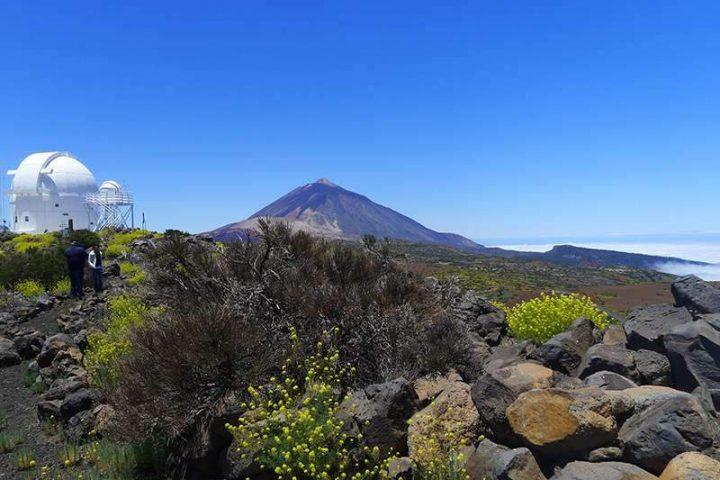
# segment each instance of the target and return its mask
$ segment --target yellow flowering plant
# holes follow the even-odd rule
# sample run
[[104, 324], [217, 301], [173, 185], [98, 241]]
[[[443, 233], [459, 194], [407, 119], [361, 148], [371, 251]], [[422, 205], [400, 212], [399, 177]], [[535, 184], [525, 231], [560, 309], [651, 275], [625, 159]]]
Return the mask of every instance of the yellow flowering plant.
[[118, 359], [129, 352], [132, 346], [130, 340], [130, 333], [131, 329], [142, 325], [150, 311], [139, 298], [125, 295], [108, 299], [108, 308], [109, 316], [106, 322], [106, 330], [92, 330], [88, 336], [88, 348], [84, 357], [84, 362], [94, 382], [99, 385], [110, 386], [114, 383], [116, 375], [115, 366]]
[[[352, 369], [339, 363], [339, 354], [335, 348], [317, 343], [317, 353], [308, 357], [297, 366], [290, 358], [284, 362], [280, 377], [272, 377], [267, 385], [248, 388], [249, 400], [241, 406], [244, 410], [237, 426], [225, 425], [236, 441], [238, 451], [243, 459], [255, 462], [261, 469], [273, 471], [279, 480], [308, 479], [341, 479], [358, 480], [387, 478], [387, 459], [382, 459], [378, 448], [361, 447], [361, 434], [349, 434], [336, 416], [340, 403], [344, 380], [352, 373]], [[291, 337], [297, 345], [297, 336], [293, 330]]]
[[411, 456], [414, 467], [414, 478], [421, 480], [470, 480], [470, 476], [464, 467], [467, 460], [465, 451], [471, 444], [465, 427], [461, 421], [446, 421], [454, 415], [450, 412], [449, 417], [444, 419], [438, 416], [426, 415], [419, 419], [424, 423], [423, 435], [418, 435]]
[[557, 294], [553, 293], [549, 294], [543, 293], [538, 297], [518, 304], [506, 310], [509, 329], [513, 336], [542, 343], [548, 340], [553, 336], [564, 331], [578, 318], [584, 317], [590, 320], [600, 329], [605, 329], [610, 323], [610, 318], [608, 314], [599, 310], [595, 304], [589, 297], [578, 294]]

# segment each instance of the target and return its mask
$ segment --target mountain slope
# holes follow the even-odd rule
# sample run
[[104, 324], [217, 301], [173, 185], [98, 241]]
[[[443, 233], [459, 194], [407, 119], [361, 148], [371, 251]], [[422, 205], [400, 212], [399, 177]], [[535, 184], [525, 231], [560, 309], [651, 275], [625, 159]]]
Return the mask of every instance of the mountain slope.
[[422, 225], [414, 220], [391, 209], [376, 203], [364, 196], [338, 186], [326, 179], [321, 179], [315, 182], [299, 187], [250, 216], [246, 221], [226, 225], [210, 232], [218, 241], [235, 239], [244, 232], [254, 229], [259, 218], [281, 219], [289, 223], [292, 227], [325, 237], [341, 239], [357, 239], [366, 234], [421, 243], [441, 244], [468, 250], [479, 250], [483, 247], [469, 239], [456, 234], [436, 232]]
[[288, 223], [293, 229], [306, 231], [314, 235], [332, 239], [355, 240], [366, 234], [420, 244], [442, 245], [481, 255], [546, 262], [572, 266], [630, 267], [656, 270], [665, 263], [704, 264], [681, 259], [584, 248], [567, 245], [556, 246], [548, 252], [525, 252], [485, 247], [458, 234], [437, 232], [422, 225], [414, 220], [387, 207], [377, 204], [366, 197], [338, 186], [326, 179], [322, 179], [297, 188], [253, 214], [247, 220], [229, 224], [209, 232], [217, 240], [226, 242], [246, 238], [249, 232], [256, 231], [259, 219], [264, 218]]

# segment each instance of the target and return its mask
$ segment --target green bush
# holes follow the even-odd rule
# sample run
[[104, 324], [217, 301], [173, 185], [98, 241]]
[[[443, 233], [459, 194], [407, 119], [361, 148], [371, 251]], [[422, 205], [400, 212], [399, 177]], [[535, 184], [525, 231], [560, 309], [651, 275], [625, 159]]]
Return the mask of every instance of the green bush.
[[97, 233], [87, 230], [76, 230], [69, 233], [66, 239], [66, 244], [74, 241], [76, 242], [85, 248], [89, 248], [95, 245], [100, 245], [100, 237]]
[[85, 354], [84, 360], [87, 368], [96, 384], [107, 387], [111, 386], [116, 379], [115, 363], [122, 356], [127, 354], [131, 350], [130, 330], [143, 324], [148, 314], [149, 310], [139, 298], [125, 295], [112, 298], [108, 301], [108, 317], [105, 331], [97, 330], [92, 331], [88, 337], [88, 349]]
[[130, 244], [134, 241], [152, 234], [147, 230], [138, 229], [127, 232], [109, 233], [107, 237], [107, 246], [105, 250], [105, 256], [108, 258], [115, 258], [127, 255], [130, 251]]
[[581, 317], [589, 318], [600, 330], [606, 328], [610, 322], [610, 317], [604, 312], [600, 311], [589, 297], [578, 294], [543, 294], [538, 297], [518, 304], [511, 308], [507, 309], [507, 320], [511, 334], [516, 337], [539, 342], [545, 342], [553, 336], [564, 331], [577, 319]]
[[20, 282], [15, 285], [15, 290], [24, 296], [27, 300], [37, 300], [41, 295], [45, 293], [44, 287], [39, 283], [33, 280], [25, 280]]
[[63, 278], [58, 280], [55, 284], [50, 291], [53, 296], [57, 297], [69, 294], [71, 287], [70, 280], [67, 278]]
[[[340, 401], [343, 379], [350, 370], [339, 365], [339, 353], [330, 348], [324, 355], [320, 353], [309, 357], [300, 365], [300, 371], [293, 374], [292, 362], [288, 359], [282, 368], [281, 378], [272, 377], [269, 383], [260, 387], [249, 387], [250, 402], [242, 405], [246, 410], [240, 418], [238, 426], [226, 425], [236, 442], [243, 459], [251, 458], [263, 468], [274, 472], [279, 480], [300, 478], [313, 479], [345, 478], [352, 479], [364, 479], [385, 478], [387, 462], [380, 459], [379, 449], [360, 448], [361, 434], [349, 434], [344, 431], [342, 422], [335, 417]], [[322, 351], [324, 345], [318, 344], [318, 352]], [[356, 455], [350, 455], [354, 449]]]
[[24, 253], [30, 250], [40, 250], [49, 248], [57, 243], [58, 236], [53, 233], [46, 233], [42, 234], [22, 234], [10, 240], [8, 243], [17, 253]]
[[121, 262], [119, 263], [121, 275], [125, 276], [129, 285], [132, 286], [138, 285], [144, 281], [146, 277], [146, 273], [141, 267], [136, 264], [129, 262]]

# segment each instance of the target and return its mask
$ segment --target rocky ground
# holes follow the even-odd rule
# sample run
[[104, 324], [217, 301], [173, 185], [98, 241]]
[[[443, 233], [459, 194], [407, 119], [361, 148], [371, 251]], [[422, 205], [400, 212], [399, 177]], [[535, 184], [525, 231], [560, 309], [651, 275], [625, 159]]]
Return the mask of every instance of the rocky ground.
[[[694, 277], [684, 277], [672, 283], [672, 302], [639, 307], [603, 332], [581, 317], [566, 331], [539, 345], [509, 338], [504, 313], [471, 291], [457, 299], [450, 313], [465, 325], [474, 350], [473, 364], [463, 370], [411, 381], [401, 378], [353, 392], [339, 410], [344, 423], [362, 433], [365, 443], [401, 454], [389, 467], [393, 478], [413, 478], [411, 458], [420, 439], [450, 425], [459, 439], [465, 439], [466, 468], [471, 480], [720, 480], [720, 290]], [[40, 466], [50, 466], [64, 478], [78, 478], [80, 467], [62, 467], [62, 453], [65, 446], [101, 435], [111, 413], [98, 390], [91, 387], [82, 360], [88, 329], [102, 321], [106, 297], [124, 288], [121, 278], [109, 277], [109, 292], [79, 300], [45, 298], [33, 304], [18, 299], [0, 315], [0, 409], [9, 417], [3, 431], [21, 434], [21, 442], [12, 453], [0, 453], [0, 478], [37, 478]], [[272, 474], [242, 462], [226, 461], [231, 438], [223, 426], [237, 416], [237, 409], [232, 408], [209, 420], [197, 442], [178, 460], [184, 463], [182, 478], [272, 478]], [[18, 472], [15, 452], [23, 447], [34, 451], [37, 468], [30, 473]]]
[[[14, 298], [0, 313], [0, 403], [0, 411], [7, 416], [7, 422], [0, 434], [17, 436], [19, 443], [9, 452], [0, 453], [0, 479], [37, 478], [46, 466], [49, 478], [77, 478], [83, 468], [63, 465], [63, 452], [67, 447], [88, 439], [102, 413], [101, 396], [98, 390], [91, 388], [86, 371], [82, 366], [82, 350], [85, 346], [88, 329], [100, 322], [104, 315], [106, 298], [122, 288], [123, 282], [117, 276], [117, 269], [109, 268], [105, 291], [97, 295], [87, 288], [84, 300], [71, 299], [67, 297], [44, 297], [35, 302], [29, 302], [19, 297]], [[22, 451], [32, 452], [36, 468], [20, 472], [17, 456]]]

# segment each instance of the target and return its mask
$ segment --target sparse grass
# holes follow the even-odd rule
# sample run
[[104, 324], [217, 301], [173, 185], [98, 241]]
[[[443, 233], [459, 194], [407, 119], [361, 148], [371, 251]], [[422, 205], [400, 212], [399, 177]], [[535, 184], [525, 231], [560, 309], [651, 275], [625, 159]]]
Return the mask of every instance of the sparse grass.
[[92, 443], [85, 446], [82, 453], [82, 457], [88, 464], [93, 465], [98, 474], [98, 478], [117, 480], [131, 480], [138, 463], [131, 444], [124, 443], [112, 442], [108, 440], [101, 440]]
[[31, 450], [24, 448], [16, 452], [15, 459], [18, 471], [23, 471], [35, 468], [37, 464], [34, 452]]
[[83, 460], [82, 453], [81, 449], [77, 445], [71, 444], [66, 444], [62, 449], [60, 455], [60, 461], [63, 466], [67, 468], [80, 464]]
[[26, 365], [26, 367], [22, 374], [22, 381], [24, 386], [29, 389], [36, 394], [40, 394], [47, 390], [47, 385], [43, 382], [37, 382], [37, 375], [30, 371]]
[[0, 432], [0, 454], [4, 453], [8, 453], [14, 449], [16, 445], [20, 443], [21, 439], [20, 435], [12, 432], [6, 432], [2, 431], [4, 432]]

